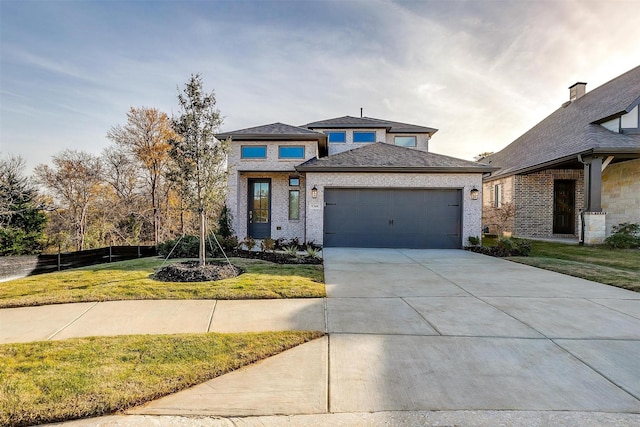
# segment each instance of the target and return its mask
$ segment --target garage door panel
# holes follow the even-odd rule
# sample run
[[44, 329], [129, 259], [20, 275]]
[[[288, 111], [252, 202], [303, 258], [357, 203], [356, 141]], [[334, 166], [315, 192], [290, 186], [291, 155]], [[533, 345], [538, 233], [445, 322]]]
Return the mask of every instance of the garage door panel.
[[324, 244], [328, 247], [336, 246], [418, 248], [461, 248], [461, 190], [402, 189], [325, 189], [324, 232]]

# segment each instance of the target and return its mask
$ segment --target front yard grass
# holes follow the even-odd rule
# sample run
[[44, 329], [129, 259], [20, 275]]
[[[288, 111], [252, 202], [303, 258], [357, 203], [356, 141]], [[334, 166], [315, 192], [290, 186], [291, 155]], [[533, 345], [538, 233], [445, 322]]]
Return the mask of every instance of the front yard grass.
[[531, 242], [532, 249], [529, 257], [509, 257], [508, 259], [516, 262], [602, 283], [640, 292], [640, 250], [634, 249], [612, 249], [602, 246], [584, 246], [533, 240]]
[[62, 303], [146, 299], [260, 299], [325, 297], [322, 265], [282, 265], [260, 260], [237, 258], [231, 258], [231, 262], [245, 271], [238, 277], [211, 282], [172, 283], [154, 280], [150, 276], [164, 261], [159, 258], [142, 258], [134, 260], [111, 263], [28, 277], [7, 282], [0, 283], [0, 308], [28, 306]]
[[321, 332], [288, 331], [276, 332], [233, 334], [138, 335], [132, 336], [76, 338], [67, 340], [0, 345], [0, 426], [22, 426], [98, 416], [121, 411], [211, 379], [321, 336]]

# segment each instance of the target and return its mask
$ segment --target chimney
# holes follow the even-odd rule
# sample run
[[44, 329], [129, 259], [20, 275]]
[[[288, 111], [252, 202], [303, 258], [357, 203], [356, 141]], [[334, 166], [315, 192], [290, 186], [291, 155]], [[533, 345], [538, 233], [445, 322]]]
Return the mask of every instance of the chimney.
[[574, 101], [586, 94], [586, 85], [587, 83], [582, 82], [578, 82], [569, 87], [570, 91], [570, 101]]

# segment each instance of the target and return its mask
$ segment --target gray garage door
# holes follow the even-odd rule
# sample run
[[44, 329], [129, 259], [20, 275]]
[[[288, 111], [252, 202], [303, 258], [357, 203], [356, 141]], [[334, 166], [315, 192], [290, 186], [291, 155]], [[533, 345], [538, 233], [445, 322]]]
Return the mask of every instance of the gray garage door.
[[407, 189], [326, 189], [324, 195], [325, 202], [324, 213], [324, 245], [328, 247], [369, 247], [392, 248], [461, 248], [461, 190]]

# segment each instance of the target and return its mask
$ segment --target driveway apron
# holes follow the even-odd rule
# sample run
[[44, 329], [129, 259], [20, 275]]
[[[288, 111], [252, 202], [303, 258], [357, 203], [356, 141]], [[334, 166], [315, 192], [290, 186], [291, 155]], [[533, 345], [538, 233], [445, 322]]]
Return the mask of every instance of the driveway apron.
[[461, 250], [412, 250], [329, 248], [325, 249], [326, 325], [329, 336], [283, 353], [273, 362], [265, 361], [130, 412], [140, 414], [264, 415], [275, 414], [364, 413], [390, 411], [552, 411], [567, 411], [573, 414], [617, 413], [636, 414], [640, 412], [640, 304], [640, 294]]

